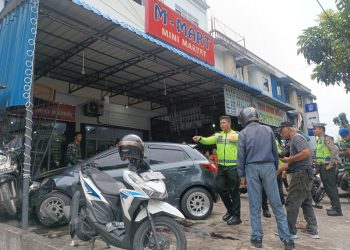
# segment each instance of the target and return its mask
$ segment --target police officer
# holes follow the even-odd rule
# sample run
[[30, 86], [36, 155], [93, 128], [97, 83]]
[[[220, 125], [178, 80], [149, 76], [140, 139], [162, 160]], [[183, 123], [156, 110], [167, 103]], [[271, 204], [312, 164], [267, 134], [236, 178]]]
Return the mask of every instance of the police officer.
[[82, 133], [80, 132], [76, 132], [74, 137], [74, 141], [67, 146], [67, 152], [66, 156], [67, 156], [68, 165], [74, 165], [78, 163], [78, 162], [82, 160], [82, 158], [80, 144], [82, 140]]
[[241, 223], [240, 214], [240, 199], [239, 186], [240, 184], [237, 172], [237, 148], [238, 132], [231, 130], [231, 120], [229, 116], [220, 116], [220, 128], [223, 130], [219, 133], [216, 133], [210, 137], [194, 136], [193, 139], [195, 142], [199, 142], [206, 145], [216, 144], [218, 159], [218, 171], [216, 179], [216, 184], [217, 190], [228, 212], [223, 216], [223, 220], [227, 222], [228, 225], [236, 225]]
[[325, 128], [326, 124], [322, 123], [313, 123], [314, 134], [318, 137], [316, 148], [315, 156], [316, 168], [319, 169], [321, 179], [324, 185], [326, 193], [331, 201], [331, 209], [327, 209], [327, 216], [342, 216], [342, 212], [338, 194], [336, 174], [336, 168], [338, 156], [337, 157], [338, 151], [334, 144], [333, 138], [329, 136], [325, 135]]
[[347, 171], [348, 175], [348, 185], [347, 187], [349, 191], [350, 187], [350, 180], [349, 176], [350, 172], [350, 130], [347, 128], [340, 128], [339, 133], [340, 137], [341, 135], [342, 140], [339, 144], [340, 150], [340, 155], [342, 159], [343, 167], [344, 165], [344, 170]]

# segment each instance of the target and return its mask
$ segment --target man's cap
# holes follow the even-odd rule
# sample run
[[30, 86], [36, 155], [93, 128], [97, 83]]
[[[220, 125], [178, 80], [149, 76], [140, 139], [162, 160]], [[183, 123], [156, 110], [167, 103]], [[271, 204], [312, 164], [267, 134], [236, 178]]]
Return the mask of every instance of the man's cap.
[[276, 131], [278, 133], [280, 133], [283, 128], [288, 127], [294, 127], [293, 123], [289, 122], [290, 121], [285, 121], [283, 122], [282, 122]]
[[319, 128], [317, 127], [325, 128], [327, 124], [325, 123], [313, 123], [313, 128]]

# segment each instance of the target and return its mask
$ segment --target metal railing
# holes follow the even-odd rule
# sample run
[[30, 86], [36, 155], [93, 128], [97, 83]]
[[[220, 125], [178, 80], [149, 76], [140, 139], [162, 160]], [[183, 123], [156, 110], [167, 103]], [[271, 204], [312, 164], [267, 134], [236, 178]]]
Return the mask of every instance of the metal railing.
[[239, 34], [233, 30], [225, 24], [213, 16], [210, 20], [210, 30], [209, 32], [211, 36], [215, 39], [219, 39], [229, 44], [239, 44], [245, 48], [245, 37]]

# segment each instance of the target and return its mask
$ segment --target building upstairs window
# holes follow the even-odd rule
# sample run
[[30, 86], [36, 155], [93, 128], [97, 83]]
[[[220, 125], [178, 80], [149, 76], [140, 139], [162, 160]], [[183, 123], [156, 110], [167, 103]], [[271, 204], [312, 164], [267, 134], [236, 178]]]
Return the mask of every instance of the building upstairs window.
[[280, 83], [277, 83], [277, 95], [280, 97], [282, 97], [282, 87]]
[[243, 80], [243, 68], [241, 67], [237, 68], [236, 69], [235, 76], [239, 79]]
[[303, 107], [303, 101], [301, 96], [299, 95], [297, 95], [298, 106], [301, 107]]
[[269, 92], [269, 83], [268, 79], [264, 78], [263, 79], [263, 90]]
[[144, 0], [132, 0], [135, 2], [141, 5], [144, 5]]
[[197, 26], [199, 26], [199, 19], [189, 13], [184, 9], [178, 5], [176, 3], [175, 6], [175, 11], [185, 18], [193, 23]]
[[285, 97], [286, 103], [289, 103], [290, 105], [290, 92], [287, 90], [285, 90]]

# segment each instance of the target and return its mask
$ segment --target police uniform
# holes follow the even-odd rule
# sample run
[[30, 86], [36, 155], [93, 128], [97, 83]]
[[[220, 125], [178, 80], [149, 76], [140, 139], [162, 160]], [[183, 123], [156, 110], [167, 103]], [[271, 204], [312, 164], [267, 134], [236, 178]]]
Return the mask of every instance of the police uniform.
[[[339, 198], [337, 186], [336, 167], [338, 160], [338, 150], [334, 144], [333, 138], [325, 134], [317, 139], [316, 150], [315, 154], [314, 159], [316, 163], [316, 167], [319, 169], [320, 175], [322, 181], [327, 195], [330, 198], [333, 212], [327, 211], [328, 214], [335, 212], [340, 215], [342, 213]], [[313, 125], [314, 129], [318, 127], [325, 128], [326, 124], [322, 123], [314, 123]], [[330, 164], [333, 166], [327, 170], [326, 168]]]
[[199, 142], [203, 144], [208, 145], [216, 144], [217, 149], [218, 161], [218, 171], [216, 179], [216, 187], [219, 194], [227, 210], [227, 213], [240, 220], [240, 204], [239, 179], [237, 171], [237, 143], [239, 134], [235, 131], [231, 130], [226, 133], [223, 131], [215, 134], [207, 138], [203, 137], [200, 138]]
[[79, 145], [74, 142], [73, 142], [69, 144], [67, 148], [67, 160], [69, 165], [74, 165], [78, 163], [82, 158], [81, 154], [81, 150], [80, 145]]
[[[347, 171], [350, 175], [350, 155], [342, 154], [342, 163], [345, 171]], [[345, 151], [350, 149], [350, 140], [347, 141], [343, 139], [339, 144], [339, 145], [341, 152]], [[348, 176], [348, 190], [350, 187], [350, 179]]]

